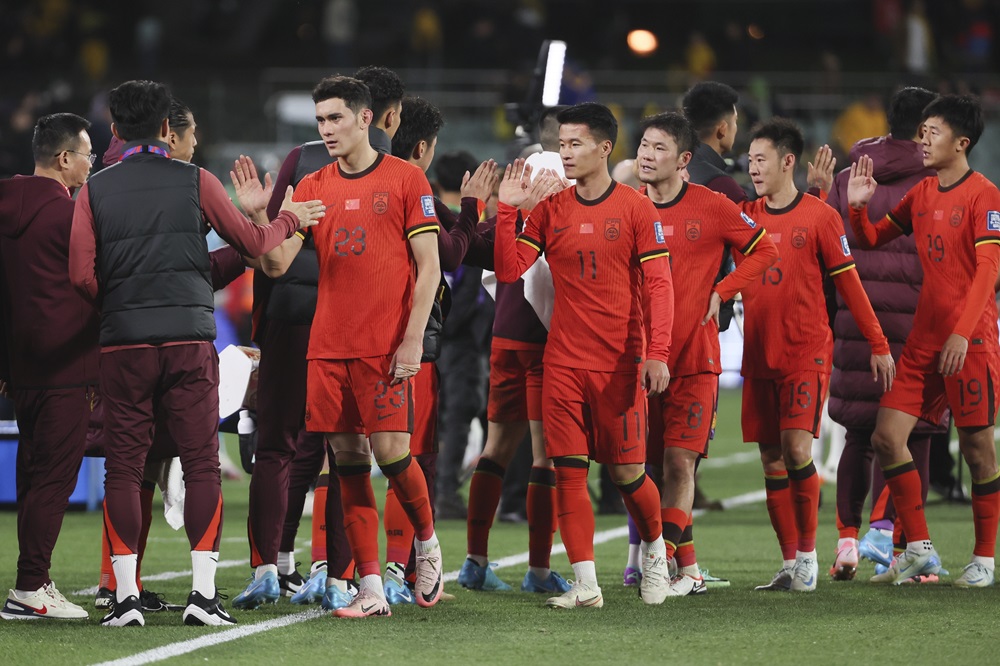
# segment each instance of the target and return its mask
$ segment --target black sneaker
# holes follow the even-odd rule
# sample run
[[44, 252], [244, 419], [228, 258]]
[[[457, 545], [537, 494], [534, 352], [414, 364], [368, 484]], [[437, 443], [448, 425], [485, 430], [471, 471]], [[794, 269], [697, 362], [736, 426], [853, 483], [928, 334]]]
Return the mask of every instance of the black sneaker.
[[297, 568], [301, 563], [297, 562], [292, 573], [288, 574], [278, 573], [279, 587], [282, 595], [290, 597], [300, 590], [305, 580], [297, 570]]
[[111, 608], [113, 604], [115, 596], [115, 592], [105, 587], [100, 587], [95, 597], [94, 606], [97, 609], [102, 610], [106, 610]]
[[192, 591], [189, 595], [186, 608], [183, 613], [183, 620], [186, 625], [197, 626], [227, 626], [236, 624], [236, 620], [222, 607], [218, 591], [212, 599], [207, 599], [197, 591]]
[[144, 626], [144, 618], [140, 601], [137, 596], [132, 595], [120, 602], [114, 600], [111, 608], [107, 615], [101, 620], [101, 625], [107, 627]]
[[163, 595], [143, 588], [139, 596], [142, 609], [145, 612], [176, 611], [184, 611], [184, 606], [169, 603], [165, 601]]

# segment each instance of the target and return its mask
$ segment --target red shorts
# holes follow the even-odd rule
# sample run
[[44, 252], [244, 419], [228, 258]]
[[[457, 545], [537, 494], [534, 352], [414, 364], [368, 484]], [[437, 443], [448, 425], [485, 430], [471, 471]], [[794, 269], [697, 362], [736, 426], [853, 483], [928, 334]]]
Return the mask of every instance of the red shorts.
[[625, 464], [644, 464], [646, 455], [645, 444], [647, 431], [646, 396], [638, 381], [638, 370], [626, 372], [606, 372], [583, 370], [550, 364], [545, 366], [542, 403], [547, 455], [551, 458], [567, 456], [586, 456], [600, 463]]
[[656, 466], [663, 465], [663, 451], [665, 447], [680, 448], [697, 452], [706, 458], [709, 442], [714, 435], [718, 402], [718, 375], [710, 372], [672, 378], [665, 394], [649, 397], [649, 430], [647, 444], [647, 461]]
[[337, 360], [313, 359], [308, 360], [305, 418], [307, 430], [311, 432], [371, 434], [375, 432], [412, 432], [414, 425], [414, 410], [412, 378], [391, 386], [389, 372], [391, 356]]
[[932, 423], [938, 423], [946, 408], [950, 405], [956, 426], [972, 428], [994, 425], [996, 413], [996, 382], [1000, 374], [1000, 354], [993, 352], [967, 353], [962, 369], [959, 373], [946, 377], [937, 372], [940, 352], [905, 345], [896, 367], [897, 372], [891, 391], [884, 393], [880, 402], [880, 407], [898, 410]]
[[827, 394], [829, 375], [810, 371], [804, 371], [790, 374], [780, 379], [767, 379], [747, 378], [744, 382], [742, 394], [742, 426], [744, 442], [755, 442], [767, 445], [776, 445], [780, 443], [780, 431], [794, 429], [807, 430], [815, 438], [819, 436], [823, 407]]
[[490, 360], [489, 393], [487, 413], [489, 421], [497, 423], [532, 421], [542, 421], [542, 390], [544, 345], [525, 345], [521, 350], [498, 345], [494, 337]]
[[435, 362], [421, 363], [421, 368], [417, 375], [412, 379], [414, 396], [414, 413], [415, 419], [410, 444], [410, 451], [413, 456], [437, 453], [438, 449], [437, 429], [439, 396], [439, 377]]

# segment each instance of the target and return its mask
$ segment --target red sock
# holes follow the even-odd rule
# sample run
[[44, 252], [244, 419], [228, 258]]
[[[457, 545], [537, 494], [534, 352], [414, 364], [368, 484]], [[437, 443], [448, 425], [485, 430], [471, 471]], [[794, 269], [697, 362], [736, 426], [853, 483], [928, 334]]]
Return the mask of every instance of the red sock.
[[350, 465], [346, 464], [338, 464], [338, 472], [345, 517], [345, 528], [358, 572], [361, 576], [382, 574], [378, 556], [378, 511], [370, 480], [371, 464]]
[[501, 495], [505, 468], [485, 457], [480, 457], [470, 483], [467, 522], [467, 554], [488, 557], [488, 546], [489, 536]]
[[680, 543], [676, 551], [676, 559], [678, 567], [694, 566], [696, 563], [696, 557], [693, 536], [693, 529], [692, 518], [689, 514], [687, 524], [682, 534]]
[[[379, 464], [383, 473], [393, 486], [399, 503], [409, 519], [414, 529], [416, 538], [421, 541], [426, 541], [434, 535], [433, 514], [429, 499], [426, 479], [423, 472], [418, 465], [412, 464], [412, 457], [408, 452], [403, 459], [386, 464]], [[358, 563], [360, 571], [360, 561]]]
[[311, 558], [313, 562], [327, 561], [326, 516], [326, 511], [329, 477], [329, 473], [321, 473], [318, 478], [314, 492], [311, 535]]
[[529, 566], [546, 569], [550, 568], [550, 559], [557, 519], [555, 498], [556, 490], [556, 476], [554, 470], [543, 467], [532, 467], [529, 474], [529, 483], [527, 493], [527, 512], [529, 535]]
[[666, 546], [667, 558], [673, 557], [682, 542], [682, 538], [685, 528], [689, 521], [689, 515], [684, 511], [675, 507], [661, 508], [661, 516], [663, 536]]
[[894, 506], [901, 522], [908, 542], [915, 541], [929, 540], [929, 534], [925, 517], [922, 496], [921, 480], [914, 463], [911, 459], [904, 464], [888, 469], [883, 469], [886, 482], [890, 489]]
[[797, 550], [801, 552], [810, 552], [816, 549], [816, 535], [818, 520], [818, 510], [820, 491], [820, 478], [811, 458], [806, 464], [796, 469], [789, 469], [788, 473], [791, 495], [793, 502], [797, 534]]
[[142, 592], [143, 588], [141, 581], [141, 567], [151, 525], [152, 519], [152, 504], [156, 486], [154, 482], [143, 480], [141, 486], [140, 491], [141, 527], [139, 536], [136, 575], [138, 589]]
[[555, 470], [557, 480], [556, 489], [559, 528], [570, 564], [583, 561], [594, 561], [594, 544], [595, 520], [587, 483], [589, 465], [585, 461], [574, 458], [563, 458], [558, 461]]
[[110, 543], [107, 530], [106, 499], [105, 502], [105, 517], [102, 523], [102, 554], [99, 586], [115, 591], [117, 586], [112, 564]]
[[409, 558], [410, 550], [413, 546], [414, 530], [395, 493], [391, 483], [387, 488], [383, 517], [383, 525], [386, 537], [386, 561], [405, 564]]
[[643, 472], [637, 479], [626, 484], [618, 486], [626, 507], [636, 524], [641, 539], [646, 542], [652, 542], [662, 536], [662, 525], [660, 513], [660, 496], [654, 482]]
[[795, 559], [795, 553], [798, 542], [798, 536], [794, 510], [789, 482], [788, 473], [784, 472], [765, 475], [766, 505], [772, 525], [777, 537], [784, 561]]
[[1000, 517], [1000, 473], [981, 483], [974, 481], [972, 487], [972, 503], [974, 523], [975, 541], [974, 555], [982, 557], [994, 557], [995, 553], [998, 525]]

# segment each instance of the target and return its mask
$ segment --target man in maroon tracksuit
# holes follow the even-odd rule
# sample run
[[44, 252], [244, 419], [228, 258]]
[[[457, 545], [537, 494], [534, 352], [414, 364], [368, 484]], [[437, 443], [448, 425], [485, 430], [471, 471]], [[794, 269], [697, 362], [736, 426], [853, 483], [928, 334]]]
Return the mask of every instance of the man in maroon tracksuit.
[[36, 165], [34, 175], [0, 181], [0, 298], [4, 325], [0, 340], [0, 390], [14, 400], [20, 436], [17, 458], [17, 492], [19, 557], [15, 589], [11, 590], [0, 614], [4, 619], [80, 619], [88, 617], [87, 611], [65, 599], [48, 576], [51, 559], [69, 497], [75, 486], [86, 443], [87, 425], [98, 379], [97, 310], [76, 291], [69, 279], [68, 263], [73, 204], [70, 191], [84, 185], [93, 162], [88, 120], [62, 112], [41, 118], [35, 128], [32, 146]]
[[100, 379], [108, 443], [106, 484], [107, 528], [118, 586], [114, 607], [102, 621], [105, 626], [144, 625], [135, 578], [140, 524], [139, 491], [154, 415], [161, 410], [180, 456], [186, 483], [185, 525], [192, 551], [193, 586], [183, 616], [186, 624], [226, 625], [236, 623], [220, 605], [214, 582], [222, 520], [222, 501], [218, 454], [218, 362], [214, 347], [215, 329], [209, 256], [204, 236], [209, 225], [246, 256], [259, 256], [323, 215], [321, 203], [289, 204], [271, 224], [254, 226], [233, 207], [221, 183], [213, 175], [186, 162], [170, 159], [167, 144], [170, 95], [164, 85], [147, 81], [128, 81], [109, 93], [114, 134], [126, 142], [120, 163], [101, 172], [80, 190], [74, 213], [70, 244], [69, 274], [76, 288], [101, 302]]

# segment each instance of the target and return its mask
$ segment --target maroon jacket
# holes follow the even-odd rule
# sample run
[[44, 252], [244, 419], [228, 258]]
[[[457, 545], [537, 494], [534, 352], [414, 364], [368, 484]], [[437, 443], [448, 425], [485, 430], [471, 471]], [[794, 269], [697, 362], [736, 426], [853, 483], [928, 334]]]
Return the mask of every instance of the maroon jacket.
[[[847, 183], [850, 169], [846, 168], [836, 175], [827, 203], [840, 212], [859, 276], [883, 330], [890, 343], [892, 354], [898, 360], [903, 344], [911, 329], [923, 276], [914, 241], [910, 236], [902, 236], [875, 250], [865, 250], [858, 247], [848, 219]], [[850, 429], [874, 430], [881, 388], [873, 381], [869, 364], [871, 350], [838, 292], [836, 313], [833, 321], [834, 337], [834, 367], [831, 378], [829, 412], [833, 420]], [[935, 172], [923, 167], [920, 145], [910, 140], [898, 140], [887, 136], [860, 140], [851, 150], [850, 159], [854, 163], [864, 154], [874, 160], [874, 177], [879, 186], [868, 206], [869, 218], [874, 221], [882, 219], [916, 183]], [[942, 428], [919, 422], [915, 433], [940, 432]]]
[[17, 176], [0, 182], [0, 256], [2, 263], [0, 295], [4, 322], [0, 371], [15, 389], [57, 388], [97, 384], [99, 353], [98, 340], [99, 316], [96, 307], [74, 288], [69, 276], [69, 239], [75, 203], [66, 188], [54, 179], [38, 176]]

